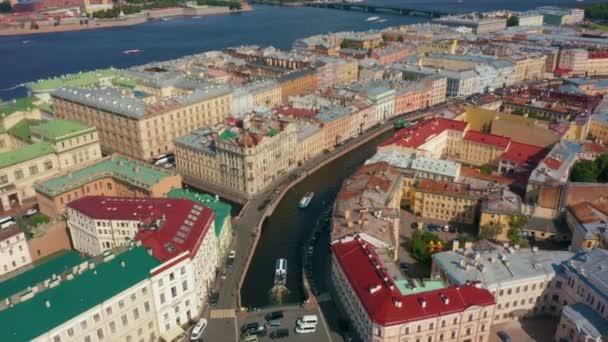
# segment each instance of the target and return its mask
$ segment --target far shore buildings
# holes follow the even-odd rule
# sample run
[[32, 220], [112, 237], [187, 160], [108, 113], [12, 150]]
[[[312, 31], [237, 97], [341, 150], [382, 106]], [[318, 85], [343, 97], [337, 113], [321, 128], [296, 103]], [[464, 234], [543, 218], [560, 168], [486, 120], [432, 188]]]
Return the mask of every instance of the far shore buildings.
[[338, 304], [344, 309], [353, 324], [354, 330], [363, 342], [414, 341], [453, 341], [457, 342], [474, 341], [487, 342], [490, 338], [490, 330], [496, 307], [494, 296], [487, 290], [479, 287], [473, 283], [453, 286], [449, 286], [439, 279], [418, 280], [406, 278], [392, 261], [383, 254], [376, 251], [375, 242], [361, 235], [355, 235], [342, 238], [331, 243], [332, 259], [332, 283], [336, 291]]
[[71, 120], [54, 119], [49, 121], [43, 121], [30, 125], [26, 119], [12, 127], [18, 126], [19, 137], [13, 136], [3, 129], [0, 133], [0, 144], [2, 148], [0, 155], [0, 201], [2, 210], [8, 210], [13, 207], [20, 205], [26, 200], [34, 198], [36, 194], [33, 186], [35, 182], [57, 174], [62, 171], [102, 158], [97, 129]]
[[181, 177], [173, 171], [157, 167], [116, 154], [97, 161], [83, 165], [79, 167], [67, 170], [55, 176], [36, 182], [34, 186], [39, 207], [41, 212], [50, 217], [55, 218], [61, 214], [68, 203], [81, 197], [98, 195], [103, 196], [136, 197], [165, 197], [170, 190], [181, 188]]

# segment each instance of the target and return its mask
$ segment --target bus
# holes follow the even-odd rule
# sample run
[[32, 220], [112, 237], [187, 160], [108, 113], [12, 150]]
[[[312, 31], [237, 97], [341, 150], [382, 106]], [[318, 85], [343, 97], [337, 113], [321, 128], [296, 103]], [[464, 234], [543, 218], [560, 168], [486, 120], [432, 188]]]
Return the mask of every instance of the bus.
[[15, 218], [11, 216], [6, 216], [8, 217], [4, 217], [0, 218], [0, 229], [4, 229], [16, 223]]

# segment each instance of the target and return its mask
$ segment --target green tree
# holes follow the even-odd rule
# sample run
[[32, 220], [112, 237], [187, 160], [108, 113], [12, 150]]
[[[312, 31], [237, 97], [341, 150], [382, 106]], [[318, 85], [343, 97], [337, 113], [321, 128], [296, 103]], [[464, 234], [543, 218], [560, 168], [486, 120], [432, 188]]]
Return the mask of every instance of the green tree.
[[481, 239], [492, 240], [496, 239], [501, 232], [502, 232], [503, 227], [501, 224], [489, 225], [491, 224], [486, 224], [479, 227], [479, 236]]
[[496, 170], [496, 167], [493, 165], [489, 164], [485, 164], [481, 166], [480, 165], [480, 169], [479, 167], [481, 173], [490, 175], [491, 174]]
[[594, 161], [583, 160], [576, 163], [572, 169], [570, 179], [574, 182], [596, 182], [600, 173], [596, 164]]
[[507, 236], [511, 243], [519, 244], [521, 240], [523, 229], [526, 225], [529, 219], [523, 215], [517, 214], [509, 216], [509, 231], [507, 232]]
[[585, 11], [585, 17], [589, 19], [596, 20], [604, 20], [608, 19], [608, 3], [604, 2], [605, 3], [598, 3], [581, 6]]
[[519, 17], [517, 16], [513, 16], [513, 15], [509, 17], [507, 21], [507, 25], [508, 27], [517, 26], [519, 25]]
[[5, 0], [1, 2], [0, 3], [0, 13], [9, 13], [13, 11], [12, 5], [10, 1], [9, 0]]

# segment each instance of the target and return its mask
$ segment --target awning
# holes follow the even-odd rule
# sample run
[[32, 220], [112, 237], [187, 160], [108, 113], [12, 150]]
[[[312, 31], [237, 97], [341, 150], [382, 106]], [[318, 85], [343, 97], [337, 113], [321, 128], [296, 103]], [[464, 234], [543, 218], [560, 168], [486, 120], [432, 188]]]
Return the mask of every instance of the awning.
[[181, 335], [185, 332], [184, 331], [181, 327], [182, 326], [175, 325], [170, 329], [163, 333], [161, 336], [165, 341], [172, 341], [176, 339]]

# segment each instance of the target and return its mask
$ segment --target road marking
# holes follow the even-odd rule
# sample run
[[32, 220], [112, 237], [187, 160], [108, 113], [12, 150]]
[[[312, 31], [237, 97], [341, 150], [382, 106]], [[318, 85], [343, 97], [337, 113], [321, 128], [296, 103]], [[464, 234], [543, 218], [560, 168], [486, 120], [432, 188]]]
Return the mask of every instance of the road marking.
[[210, 313], [210, 318], [234, 318], [235, 314], [234, 309], [212, 309]]

